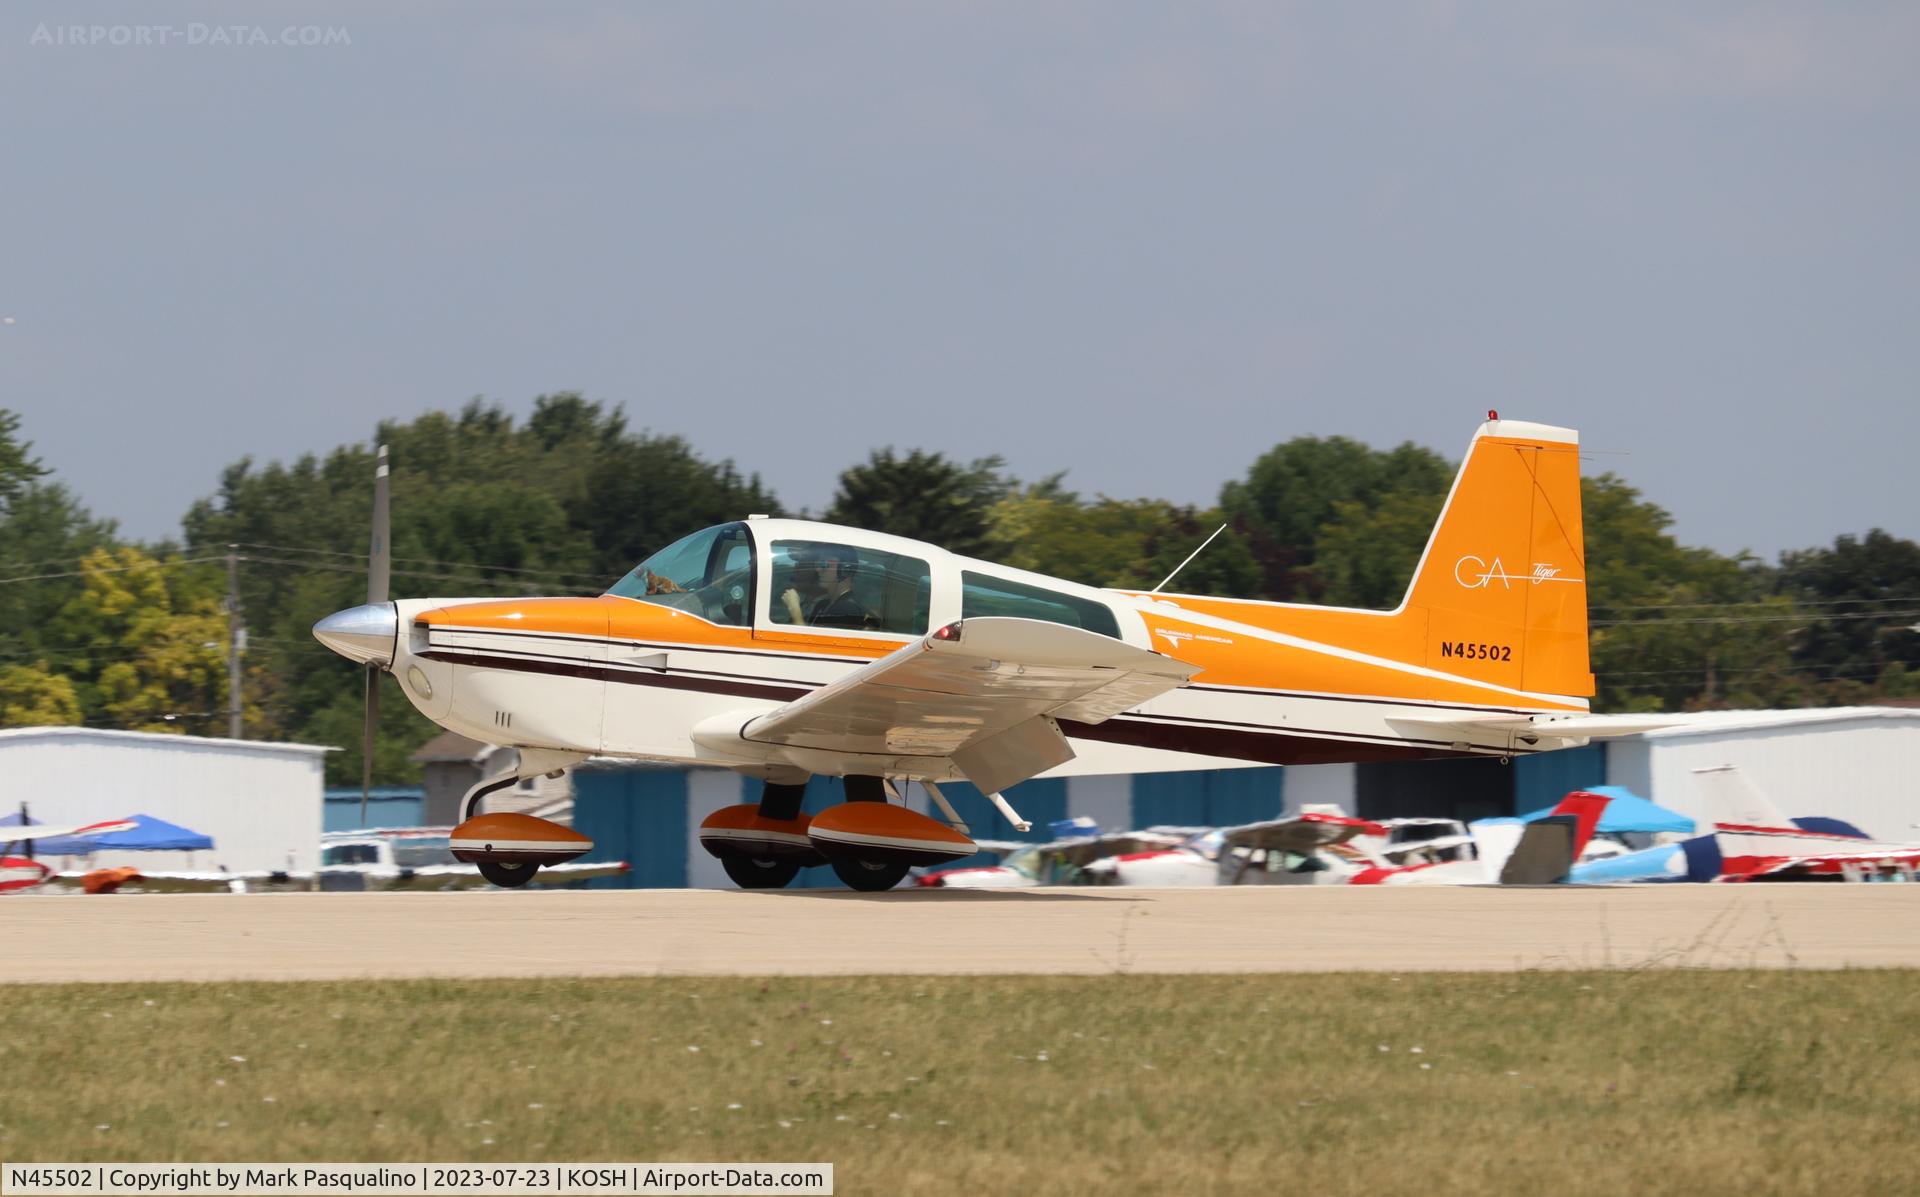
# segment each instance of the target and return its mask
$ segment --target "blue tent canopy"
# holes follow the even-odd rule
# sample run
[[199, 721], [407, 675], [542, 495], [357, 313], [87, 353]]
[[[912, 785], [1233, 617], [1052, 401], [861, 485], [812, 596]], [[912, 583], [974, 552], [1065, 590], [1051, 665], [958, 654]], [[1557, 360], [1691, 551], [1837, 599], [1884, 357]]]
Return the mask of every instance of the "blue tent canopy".
[[[127, 831], [88, 837], [72, 836], [35, 840], [32, 847], [36, 856], [86, 855], [105, 850], [127, 850], [146, 851], [211, 849], [214, 842], [211, 837], [151, 816], [138, 814], [126, 817], [138, 825]], [[22, 826], [21, 818], [17, 813], [0, 818], [0, 828]], [[6, 832], [0, 831], [0, 840], [5, 840]]]
[[[1677, 832], [1691, 834], [1695, 829], [1694, 821], [1637, 795], [1621, 786], [1602, 785], [1585, 787], [1586, 792], [1602, 795], [1611, 798], [1595, 829], [1600, 832]], [[1533, 821], [1551, 815], [1553, 808], [1547, 807], [1522, 816], [1524, 821]]]

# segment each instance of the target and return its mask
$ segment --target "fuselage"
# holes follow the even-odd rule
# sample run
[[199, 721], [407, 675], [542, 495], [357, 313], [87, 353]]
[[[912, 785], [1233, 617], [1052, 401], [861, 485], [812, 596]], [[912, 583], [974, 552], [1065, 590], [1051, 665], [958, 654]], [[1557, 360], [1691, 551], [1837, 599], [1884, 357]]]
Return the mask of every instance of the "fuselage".
[[[435, 723], [479, 740], [552, 750], [734, 768], [952, 779], [952, 768], [914, 757], [789, 751], [742, 741], [737, 728], [953, 622], [977, 616], [1028, 618], [1082, 627], [1201, 667], [1189, 684], [1097, 725], [1061, 723], [1077, 755], [1052, 775], [1469, 755], [1515, 755], [1529, 750], [1507, 731], [1436, 729], [1448, 717], [1583, 713], [1585, 700], [1498, 683], [1495, 661], [1477, 679], [1425, 661], [1416, 630], [1395, 614], [1098, 589], [951, 554], [921, 542], [821, 523], [757, 518], [705, 530], [655, 554], [603, 596], [557, 598], [399, 600], [388, 617], [394, 634], [387, 665], [411, 702]], [[852, 595], [831, 605], [818, 587], [821, 554], [851, 558]]]

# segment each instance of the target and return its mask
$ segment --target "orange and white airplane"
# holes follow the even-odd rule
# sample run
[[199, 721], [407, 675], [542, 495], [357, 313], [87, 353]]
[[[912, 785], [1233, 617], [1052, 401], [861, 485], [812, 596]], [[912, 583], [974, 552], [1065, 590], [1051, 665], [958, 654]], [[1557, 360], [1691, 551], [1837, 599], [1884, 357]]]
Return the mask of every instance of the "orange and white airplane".
[[[388, 600], [386, 457], [378, 465], [369, 603], [324, 618], [313, 629], [323, 644], [367, 667], [370, 734], [379, 671], [393, 673], [410, 702], [435, 723], [479, 740], [519, 746], [518, 771], [482, 782], [467, 796], [452, 847], [502, 885], [523, 884], [540, 864], [574, 858], [592, 846], [571, 829], [522, 815], [478, 813], [485, 793], [601, 755], [729, 768], [765, 781], [761, 802], [717, 811], [701, 828], [701, 840], [744, 888], [783, 887], [803, 865], [828, 862], [853, 889], [890, 889], [913, 866], [962, 859], [976, 848], [938, 786], [961, 778], [979, 787], [1017, 828], [1026, 827], [999, 792], [1030, 777], [1455, 756], [1510, 757], [1659, 725], [1591, 715], [1577, 433], [1490, 415], [1477, 431], [1403, 602], [1388, 612], [1095, 588], [959, 556], [923, 542], [830, 524], [755, 516], [702, 530], [660, 550], [598, 597]], [[850, 800], [810, 818], [800, 811], [802, 784], [813, 774], [845, 777]], [[897, 802], [906, 781], [922, 782], [946, 823]]]

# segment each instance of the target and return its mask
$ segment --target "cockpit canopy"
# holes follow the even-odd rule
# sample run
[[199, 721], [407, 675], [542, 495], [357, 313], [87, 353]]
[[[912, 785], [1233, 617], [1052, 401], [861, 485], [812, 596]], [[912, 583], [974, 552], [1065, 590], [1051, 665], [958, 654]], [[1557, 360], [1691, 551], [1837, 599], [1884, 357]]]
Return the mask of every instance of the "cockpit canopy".
[[[698, 531], [654, 553], [611, 587], [607, 594], [678, 609], [725, 626], [753, 627], [758, 603], [761, 626], [827, 629], [910, 636], [930, 631], [938, 577], [942, 588], [959, 588], [958, 603], [949, 589], [942, 617], [1010, 616], [1058, 623], [1120, 637], [1112, 602], [1035, 584], [929, 550], [938, 562], [904, 551], [836, 540], [823, 535], [782, 535], [797, 530], [831, 534], [827, 526], [770, 522], [758, 529], [767, 542], [759, 543], [747, 522], [723, 524]], [[912, 543], [876, 537], [910, 549]]]
[[612, 586], [606, 593], [684, 610], [717, 623], [746, 627], [751, 620], [753, 542], [745, 524], [737, 522], [707, 528], [685, 537], [654, 553]]

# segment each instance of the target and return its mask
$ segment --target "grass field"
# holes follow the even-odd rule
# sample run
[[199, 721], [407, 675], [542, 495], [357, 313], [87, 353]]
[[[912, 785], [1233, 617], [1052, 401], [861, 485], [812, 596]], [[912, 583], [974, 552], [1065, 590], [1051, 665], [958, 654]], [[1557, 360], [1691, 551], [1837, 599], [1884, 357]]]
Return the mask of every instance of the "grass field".
[[0, 1102], [0, 1158], [12, 1160], [761, 1160], [834, 1162], [840, 1193], [1276, 1191], [1312, 1194], [1876, 1192], [1920, 1164], [1920, 995], [1915, 972], [1648, 972], [1047, 978], [681, 979], [7, 987], [3, 1039], [11, 1086]]

